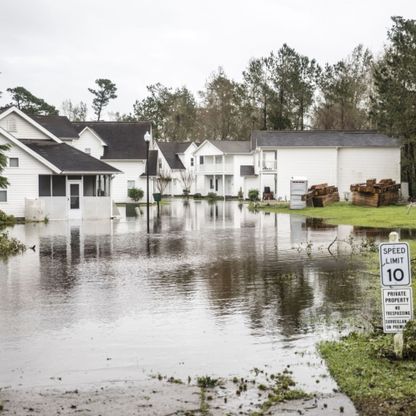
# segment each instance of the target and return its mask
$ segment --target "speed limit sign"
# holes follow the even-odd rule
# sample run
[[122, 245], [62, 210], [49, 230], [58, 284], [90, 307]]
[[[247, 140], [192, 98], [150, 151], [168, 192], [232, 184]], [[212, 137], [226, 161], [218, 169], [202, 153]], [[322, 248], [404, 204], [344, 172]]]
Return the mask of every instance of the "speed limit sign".
[[409, 247], [407, 243], [383, 243], [379, 245], [380, 263], [380, 270], [381, 284], [384, 286], [409, 286], [411, 283], [411, 271], [410, 264]]

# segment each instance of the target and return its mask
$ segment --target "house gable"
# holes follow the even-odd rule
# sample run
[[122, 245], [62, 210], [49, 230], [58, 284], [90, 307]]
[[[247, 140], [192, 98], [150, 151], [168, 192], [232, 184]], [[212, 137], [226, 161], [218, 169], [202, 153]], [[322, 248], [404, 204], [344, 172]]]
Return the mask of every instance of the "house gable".
[[207, 140], [205, 140], [194, 152], [195, 157], [209, 155], [223, 155], [224, 153], [217, 147], [214, 144]]
[[52, 140], [60, 143], [61, 140], [30, 117], [15, 107], [12, 107], [0, 114], [0, 127], [9, 132], [15, 137], [19, 139], [46, 140]]
[[104, 153], [105, 147], [107, 145], [97, 133], [92, 129], [86, 126], [79, 134], [79, 139], [72, 141], [71, 145], [79, 150], [89, 154], [97, 159], [101, 159]]

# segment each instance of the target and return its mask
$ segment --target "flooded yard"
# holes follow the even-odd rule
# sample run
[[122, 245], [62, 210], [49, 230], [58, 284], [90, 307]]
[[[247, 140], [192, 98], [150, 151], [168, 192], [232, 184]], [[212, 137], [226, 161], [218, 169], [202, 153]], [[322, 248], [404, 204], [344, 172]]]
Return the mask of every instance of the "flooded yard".
[[188, 376], [245, 377], [254, 368], [277, 372], [290, 368], [298, 385], [308, 392], [329, 393], [336, 387], [315, 349], [315, 344], [321, 340], [337, 337], [344, 327], [339, 322], [371, 314], [373, 309], [369, 278], [359, 257], [350, 255], [350, 234], [359, 242], [368, 236], [379, 238], [380, 232], [344, 226], [326, 226], [319, 221], [283, 214], [256, 213], [235, 201], [219, 202], [173, 200], [167, 205], [162, 205], [159, 219], [153, 207], [150, 236], [146, 235], [146, 220], [144, 215], [111, 221], [89, 222], [54, 222], [14, 226], [9, 233], [36, 248], [0, 264], [0, 385], [16, 389], [52, 387], [78, 388], [120, 381], [142, 381], [159, 374], [186, 380]]

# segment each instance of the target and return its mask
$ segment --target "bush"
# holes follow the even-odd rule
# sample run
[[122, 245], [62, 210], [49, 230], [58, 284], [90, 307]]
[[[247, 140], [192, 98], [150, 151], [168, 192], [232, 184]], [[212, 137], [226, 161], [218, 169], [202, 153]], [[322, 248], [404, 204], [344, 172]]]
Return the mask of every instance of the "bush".
[[244, 198], [244, 194], [241, 187], [240, 188], [239, 192], [238, 190], [238, 195], [237, 195], [239, 200], [243, 200]]
[[16, 220], [14, 216], [12, 215], [7, 215], [4, 211], [0, 210], [0, 225], [14, 225], [16, 222]]
[[403, 357], [407, 359], [416, 360], [416, 320], [409, 320], [405, 326], [403, 333]]
[[217, 198], [217, 194], [214, 192], [210, 192], [207, 194], [207, 198], [210, 200], [216, 200]]
[[248, 191], [248, 197], [250, 201], [258, 201], [259, 199], [259, 191], [256, 189], [252, 189]]
[[143, 190], [141, 189], [136, 188], [132, 188], [128, 190], [128, 195], [133, 201], [137, 202], [143, 198], [144, 194]]
[[22, 253], [26, 250], [26, 246], [16, 239], [14, 238], [9, 237], [7, 233], [3, 232], [5, 233], [0, 233], [0, 256], [2, 257], [6, 257], [9, 255], [13, 255], [17, 254]]
[[195, 193], [193, 196], [194, 199], [201, 199], [202, 197], [201, 193]]

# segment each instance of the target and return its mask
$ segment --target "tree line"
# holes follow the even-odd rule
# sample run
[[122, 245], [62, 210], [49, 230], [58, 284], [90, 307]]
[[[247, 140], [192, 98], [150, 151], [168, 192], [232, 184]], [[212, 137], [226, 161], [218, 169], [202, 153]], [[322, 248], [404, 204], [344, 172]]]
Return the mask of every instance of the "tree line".
[[[113, 120], [128, 121], [150, 120], [154, 126], [155, 139], [170, 141], [200, 140], [204, 139], [241, 140], [248, 139], [252, 130], [313, 129], [364, 129], [373, 128], [402, 139], [404, 144], [402, 163], [403, 179], [411, 183], [416, 194], [416, 20], [392, 17], [392, 25], [388, 32], [385, 46], [381, 55], [376, 57], [364, 46], [358, 44], [348, 56], [336, 63], [321, 65], [314, 59], [301, 54], [286, 44], [267, 56], [251, 59], [242, 73], [241, 81], [237, 82], [229, 77], [221, 67], [210, 75], [203, 90], [194, 95], [186, 86], [172, 88], [159, 83], [147, 86], [147, 97], [136, 100], [130, 113], [124, 114], [117, 112], [112, 114]], [[29, 113], [42, 114], [59, 114], [58, 109], [21, 87], [7, 89], [13, 104]], [[88, 88], [93, 97], [93, 112], [97, 120], [101, 120], [103, 109], [116, 97], [117, 87], [110, 79], [96, 79], [94, 88]], [[72, 120], [85, 120], [87, 116], [87, 105], [82, 102], [75, 104], [66, 99], [62, 105], [62, 113]]]

